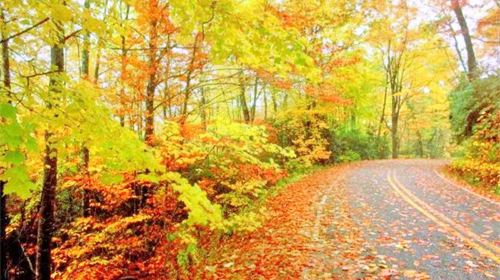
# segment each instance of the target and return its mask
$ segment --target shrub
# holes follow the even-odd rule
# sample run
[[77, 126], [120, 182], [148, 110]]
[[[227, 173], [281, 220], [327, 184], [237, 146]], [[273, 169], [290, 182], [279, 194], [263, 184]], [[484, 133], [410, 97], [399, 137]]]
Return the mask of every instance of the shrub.
[[500, 184], [500, 110], [494, 113], [483, 112], [478, 125], [476, 127], [474, 135], [463, 144], [465, 153], [464, 157], [454, 161], [451, 165], [451, 169], [460, 175], [470, 178], [475, 182], [490, 188], [498, 188]]
[[332, 161], [337, 162], [352, 161], [364, 159], [372, 159], [386, 156], [388, 151], [390, 150], [388, 146], [388, 141], [382, 137], [378, 138], [375, 136], [365, 132], [358, 128], [347, 126], [342, 126], [340, 127], [332, 127], [330, 130], [330, 151], [332, 151], [332, 155], [331, 157]]
[[161, 156], [167, 169], [179, 172], [191, 182], [199, 184], [213, 202], [221, 204], [228, 214], [250, 205], [252, 201], [258, 198], [264, 193], [266, 188], [275, 184], [280, 179], [286, 175], [286, 170], [282, 166], [286, 159], [294, 157], [293, 151], [268, 142], [268, 134], [266, 128], [262, 126], [255, 126], [237, 123], [216, 123], [208, 126], [207, 131], [191, 138], [185, 137], [182, 131], [190, 128], [182, 127], [176, 123], [168, 123], [164, 140], [160, 145]]
[[295, 110], [292, 112], [286, 112], [282, 114], [274, 121], [273, 126], [278, 130], [278, 142], [283, 147], [290, 147], [298, 157], [289, 162], [289, 169], [299, 169], [309, 167], [317, 163], [325, 163], [329, 160], [331, 153], [329, 150], [329, 144], [326, 136], [328, 135], [328, 125], [325, 115], [319, 112], [310, 110]]

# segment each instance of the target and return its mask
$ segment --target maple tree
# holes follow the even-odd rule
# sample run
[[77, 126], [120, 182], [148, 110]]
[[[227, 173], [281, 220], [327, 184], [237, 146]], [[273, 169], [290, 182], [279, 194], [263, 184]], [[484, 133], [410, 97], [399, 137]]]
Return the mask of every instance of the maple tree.
[[[145, 279], [189, 279], [210, 263], [209, 256], [220, 242], [242, 242], [238, 235], [273, 226], [265, 220], [270, 211], [261, 205], [294, 174], [309, 172], [313, 166], [368, 159], [404, 156], [441, 157], [449, 152], [452, 133], [465, 143], [465, 157], [451, 168], [462, 174], [475, 173], [490, 186], [498, 185], [498, 157], [488, 154], [498, 150], [494, 133], [498, 117], [497, 76], [481, 72], [480, 61], [496, 50], [489, 41], [494, 40], [496, 7], [479, 21], [478, 34], [487, 40], [480, 55], [474, 54], [474, 37], [459, 0], [445, 6], [455, 14], [466, 46], [467, 64], [451, 53], [454, 43], [442, 31], [443, 26], [421, 16], [422, 8], [414, 3], [383, 1], [290, 1], [106, 0], [4, 1], [0, 5], [0, 22], [2, 57], [0, 97], [0, 279], [115, 279], [130, 277]], [[281, 194], [272, 205], [276, 211], [292, 216], [307, 208], [304, 200], [288, 213], [280, 203], [292, 203], [294, 196], [310, 198], [300, 184], [290, 187], [291, 197]], [[467, 81], [459, 77], [458, 63], [466, 64]], [[303, 267], [290, 267], [291, 274], [297, 276]], [[280, 245], [290, 232], [281, 232]], [[453, 20], [446, 17], [446, 24], [455, 28]], [[470, 116], [470, 121], [463, 123], [463, 116]], [[285, 222], [296, 223], [295, 216]]]

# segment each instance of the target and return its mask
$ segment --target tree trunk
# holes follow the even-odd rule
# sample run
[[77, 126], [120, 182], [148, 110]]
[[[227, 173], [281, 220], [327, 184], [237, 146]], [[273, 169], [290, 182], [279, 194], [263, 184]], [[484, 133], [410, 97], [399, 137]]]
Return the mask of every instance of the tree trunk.
[[417, 155], [421, 158], [425, 157], [424, 156], [424, 150], [422, 136], [419, 130], [418, 129], [416, 133], [417, 137]]
[[[57, 151], [54, 147], [51, 130], [45, 131], [45, 138], [44, 173], [38, 221], [37, 238], [36, 271], [36, 280], [50, 280], [51, 270], [51, 242], [54, 224], [54, 214], [55, 194], [57, 183]], [[62, 86], [62, 82], [59, 75], [64, 72], [64, 36], [62, 26], [60, 22], [54, 21], [58, 40], [51, 48], [51, 67], [57, 72], [51, 75], [49, 89], [51, 95], [60, 93]], [[50, 109], [53, 105], [49, 102], [46, 106]]]
[[465, 18], [462, 11], [459, 0], [451, 0], [452, 7], [455, 14], [461, 30], [466, 48], [467, 56], [468, 76], [471, 81], [476, 79], [478, 76], [477, 62], [476, 60], [472, 42], [468, 26]]
[[[82, 149], [82, 168], [83, 173], [86, 178], [87, 179], [85, 185], [89, 182], [90, 177], [89, 170], [89, 164], [90, 154], [89, 150], [85, 145]], [[89, 217], [91, 213], [90, 208], [90, 198], [91, 194], [87, 188], [83, 188], [83, 199], [82, 204], [83, 216], [85, 217]]]
[[264, 110], [264, 120], [267, 120], [268, 116], [268, 102], [267, 97], [265, 89], [263, 93]]
[[250, 116], [250, 112], [247, 104], [245, 92], [245, 86], [244, 82], [242, 78], [240, 78], [240, 93], [239, 98], [241, 109], [242, 107], [243, 118], [245, 122], [246, 123], [250, 123], [251, 118]]
[[44, 161], [44, 176], [42, 192], [40, 205], [37, 238], [36, 271], [36, 280], [49, 280], [51, 273], [51, 239], [54, 228], [54, 215], [55, 193], [57, 182], [57, 152], [50, 144], [51, 132], [46, 132], [45, 136], [46, 142]]
[[[126, 39], [124, 35], [121, 35], [121, 66], [120, 89], [119, 97], [120, 103], [120, 115], [119, 113], [120, 124], [123, 128], [125, 125], [125, 111], [126, 113], [125, 106], [126, 108], [125, 99], [125, 84], [124, 82], [126, 70], [126, 59], [128, 51], [126, 48]], [[128, 4], [126, 5], [125, 20], [128, 20], [130, 8], [131, 7]], [[121, 5], [120, 7], [120, 18], [121, 16]]]
[[[83, 45], [82, 56], [82, 69], [81, 67], [82, 74], [82, 78], [85, 79], [89, 79], [89, 58], [90, 38], [90, 33], [86, 30], [84, 33]], [[84, 5], [85, 10], [90, 12], [90, 0], [85, 0]]]
[[167, 35], [166, 46], [168, 49], [167, 53], [166, 51], [166, 56], [164, 81], [163, 98], [162, 102], [163, 120], [167, 119], [168, 116], [172, 118], [172, 108], [171, 103], [172, 99], [171, 94], [169, 90], [169, 83], [171, 71], [171, 58], [170, 45], [171, 47], [170, 39], [170, 35]]
[[257, 102], [259, 97], [258, 88], [258, 77], [256, 77], [255, 80], [253, 96], [251, 111], [251, 122], [253, 122], [255, 121]]
[[[82, 78], [88, 80], [90, 72], [89, 66], [89, 62], [90, 52], [89, 53], [90, 45], [90, 35], [88, 31], [85, 31], [83, 46], [82, 57]], [[82, 148], [82, 172], [86, 179], [89, 179], [89, 163], [90, 155], [89, 150], [85, 144]], [[83, 195], [82, 208], [84, 217], [88, 217], [90, 214], [90, 193], [85, 187], [83, 190]], [[86, 0], [84, 4], [84, 8], [88, 11], [90, 10], [90, 0]]]
[[4, 187], [6, 183], [5, 181], [0, 181], [0, 280], [8, 279], [7, 274], [8, 274], [7, 269], [6, 236], [6, 232], [5, 230], [8, 223], [6, 208], [6, 197], [4, 194]]
[[282, 108], [286, 110], [288, 107], [288, 96], [290, 95], [286, 94], [285, 94], [283, 98], [283, 101], [281, 105], [282, 105]]
[[465, 72], [469, 71], [468, 70], [465, 62], [464, 61], [462, 54], [460, 50], [458, 40], [457, 41], [456, 33], [453, 28], [451, 24], [452, 23], [448, 23], [448, 26], [451, 32], [455, 50], [457, 54], [460, 64], [464, 71]]
[[[100, 62], [101, 54], [102, 38], [98, 36], [98, 40], [96, 46], [96, 57], [95, 61], [94, 78], [94, 82], [97, 86], [100, 72]], [[107, 18], [107, 14], [108, 0], [105, 0], [104, 3], [104, 7], [103, 18]]]
[[188, 112], [187, 113], [189, 100], [191, 93], [191, 82], [192, 76], [194, 69], [194, 65], [196, 58], [197, 51], [198, 45], [198, 38], [200, 38], [201, 34], [202, 33], [199, 33], [195, 35], [195, 39], [194, 39], [192, 56], [190, 61], [186, 77], [186, 87], [184, 93], [184, 98], [182, 110], [181, 115], [182, 115], [181, 120], [182, 123], [186, 120]]
[[278, 114], [277, 113], [278, 107], [276, 95], [275, 96], [276, 92], [275, 91], [271, 89], [271, 100], [272, 102], [274, 115]]
[[151, 145], [154, 137], [154, 113], [155, 109], [154, 104], [154, 100], [155, 92], [157, 85], [156, 77], [157, 73], [157, 51], [158, 43], [157, 24], [157, 20], [151, 20], [149, 28], [149, 44], [148, 57], [149, 61], [148, 66], [149, 75], [148, 80], [146, 91], [146, 99], [145, 103], [146, 107], [145, 118], [145, 142]]
[[151, 74], [148, 82], [146, 94], [146, 102], [145, 125], [145, 141], [148, 143], [152, 143], [153, 138], [154, 134], [154, 95], [156, 86], [155, 85], [155, 75]]
[[207, 106], [204, 89], [203, 86], [200, 90], [201, 95], [200, 106], [200, 116], [202, 124], [203, 130], [206, 131], [207, 129], [207, 117], [206, 106]]
[[398, 131], [399, 120], [400, 110], [404, 102], [404, 98], [400, 94], [402, 90], [402, 85], [404, 70], [401, 63], [403, 58], [404, 52], [404, 48], [399, 53], [392, 57], [390, 52], [391, 48], [391, 40], [388, 43], [387, 59], [387, 63], [385, 67], [387, 78], [389, 82], [389, 86], [391, 98], [391, 131], [392, 153], [392, 158], [397, 159], [399, 154], [400, 142]]
[[[0, 181], [0, 280], [7, 279], [7, 264], [6, 241], [6, 233], [5, 229], [8, 224], [6, 208], [6, 197], [4, 194], [4, 187], [7, 182], [3, 181]], [[2, 40], [2, 57], [3, 65], [2, 63], [3, 75], [3, 83], [4, 87], [7, 91], [7, 97], [11, 95], [10, 91], [11, 87], [10, 68], [9, 41], [10, 40]], [[8, 36], [3, 28], [1, 31], [1, 38], [4, 39]], [[2, 9], [1, 13], [2, 27], [5, 23], [5, 17]], [[8, 102], [11, 102], [10, 98], [8, 98]]]
[[399, 148], [398, 127], [398, 125], [399, 117], [397, 114], [393, 113], [392, 113], [391, 133], [392, 147], [392, 157], [393, 159], [397, 159], [398, 158]]
[[[4, 86], [8, 91], [8, 96], [10, 96], [11, 81], [10, 72], [10, 67], [9, 46], [9, 40], [4, 40], [7, 36], [4, 30], [2, 30], [2, 47], [3, 75], [3, 82]], [[1, 13], [1, 18], [2, 22], [5, 22], [3, 10]]]
[[384, 96], [382, 110], [378, 126], [377, 133], [377, 141], [378, 141], [381, 135], [382, 127], [385, 120], [385, 111], [387, 102], [388, 86], [388, 78], [386, 73], [386, 79], [384, 92]]

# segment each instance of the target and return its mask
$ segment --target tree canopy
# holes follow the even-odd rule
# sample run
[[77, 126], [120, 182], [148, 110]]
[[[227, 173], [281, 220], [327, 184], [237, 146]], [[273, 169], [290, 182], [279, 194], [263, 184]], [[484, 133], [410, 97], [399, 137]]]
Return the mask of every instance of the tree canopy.
[[[487, 161], [491, 168], [481, 171], [493, 184], [498, 182], [498, 157], [479, 155], [492, 147], [498, 151], [498, 135], [492, 135], [498, 115], [498, 68], [487, 67], [498, 53], [498, 2], [472, 7], [461, 1], [415, 1], [213, 0], [3, 0], [0, 4], [0, 20], [2, 59], [0, 97], [0, 187], [2, 222], [2, 231], [1, 258], [12, 258], [13, 245], [25, 252], [18, 261], [1, 262], [1, 280], [6, 272], [38, 279], [83, 279], [104, 270], [109, 278], [126, 276], [123, 268], [133, 266], [133, 275], [155, 279], [155, 275], [191, 275], [208, 244], [208, 236], [255, 230], [265, 215], [265, 210], [256, 206], [290, 175], [307, 171], [312, 166], [365, 159], [409, 157], [447, 157], [465, 149], [469, 161], [455, 164], [460, 173], [464, 165], [479, 165], [478, 160]], [[465, 139], [476, 144], [475, 148], [456, 147]], [[6, 236], [21, 236], [17, 245], [6, 242]], [[472, 10], [479, 9], [480, 18], [472, 18]]]

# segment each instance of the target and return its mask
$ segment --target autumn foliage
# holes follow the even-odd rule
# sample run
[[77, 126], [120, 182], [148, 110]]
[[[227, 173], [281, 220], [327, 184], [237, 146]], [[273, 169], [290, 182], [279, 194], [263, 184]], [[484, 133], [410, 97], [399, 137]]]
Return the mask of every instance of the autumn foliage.
[[465, 157], [461, 159], [454, 161], [451, 166], [451, 170], [486, 187], [494, 192], [499, 193], [500, 177], [500, 133], [500, 112], [490, 112], [486, 111], [481, 118], [479, 123], [476, 127], [475, 134], [469, 139], [465, 145]]
[[[135, 279], [229, 278], [233, 272], [248, 278], [257, 275], [267, 278], [299, 278], [312, 249], [304, 245], [309, 239], [300, 235], [299, 226], [309, 226], [313, 218], [309, 205], [324, 188], [316, 177], [283, 188], [288, 179], [318, 166], [344, 162], [387, 157], [391, 142], [393, 157], [438, 157], [446, 154], [454, 127], [467, 127], [464, 158], [451, 166], [457, 172], [499, 189], [498, 104], [486, 98], [475, 98], [477, 104], [468, 104], [469, 91], [455, 100], [446, 96], [454, 84], [459, 63], [466, 66], [458, 49], [457, 60], [449, 43], [458, 32], [442, 32], [447, 19], [412, 22], [421, 18], [418, 2], [405, 4], [388, 1], [142, 0], [111, 1], [103, 0], [3, 0], [0, 4], [1, 79], [0, 94], [0, 279]], [[497, 33], [493, 18], [499, 14], [496, 8], [479, 21], [478, 34], [489, 41]], [[467, 125], [461, 122], [463, 114], [449, 122], [449, 104], [465, 105]], [[216, 260], [227, 255], [228, 251], [216, 252], [219, 247], [240, 253], [231, 266]], [[497, 51], [485, 42], [481, 53], [486, 57]], [[281, 254], [268, 254], [273, 244]], [[287, 249], [294, 258], [281, 258]], [[243, 263], [246, 257], [254, 262], [251, 267]]]

